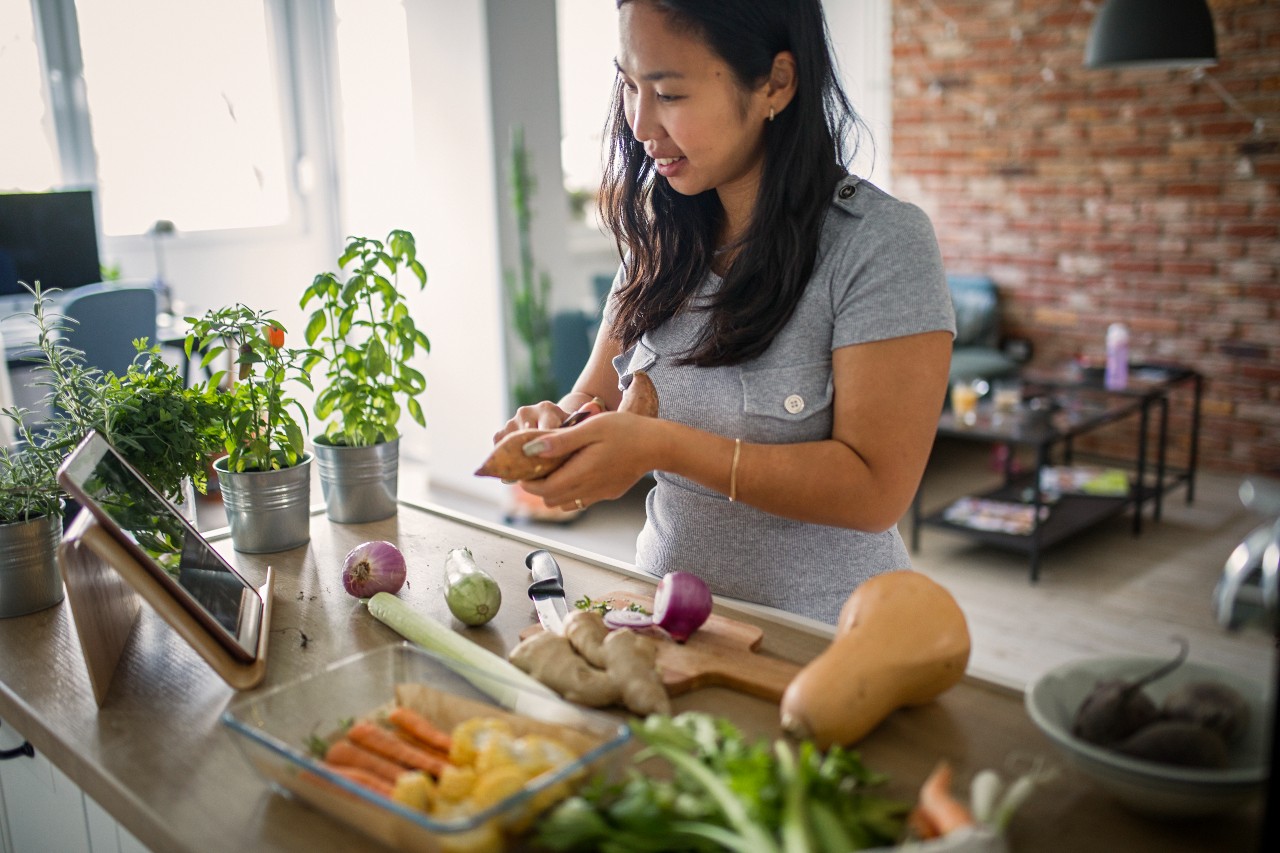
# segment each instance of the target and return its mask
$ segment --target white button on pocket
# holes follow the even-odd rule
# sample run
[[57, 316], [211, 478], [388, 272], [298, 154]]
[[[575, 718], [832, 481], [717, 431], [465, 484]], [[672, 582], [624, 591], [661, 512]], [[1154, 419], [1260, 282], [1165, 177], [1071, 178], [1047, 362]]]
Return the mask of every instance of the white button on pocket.
[[799, 414], [805, 407], [805, 403], [802, 397], [797, 394], [792, 394], [787, 397], [784, 402], [785, 409], [791, 414]]

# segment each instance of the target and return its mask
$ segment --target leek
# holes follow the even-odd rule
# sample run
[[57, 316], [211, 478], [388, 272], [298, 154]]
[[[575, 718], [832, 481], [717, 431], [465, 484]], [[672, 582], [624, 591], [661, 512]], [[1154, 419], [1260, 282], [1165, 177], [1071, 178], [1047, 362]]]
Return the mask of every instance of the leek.
[[401, 599], [389, 593], [379, 591], [368, 600], [367, 607], [372, 615], [407, 639], [449, 662], [460, 663], [462, 667], [453, 669], [483, 692], [507, 708], [515, 708], [523, 695], [558, 698], [557, 694], [501, 657], [468, 640], [444, 625], [413, 610]]

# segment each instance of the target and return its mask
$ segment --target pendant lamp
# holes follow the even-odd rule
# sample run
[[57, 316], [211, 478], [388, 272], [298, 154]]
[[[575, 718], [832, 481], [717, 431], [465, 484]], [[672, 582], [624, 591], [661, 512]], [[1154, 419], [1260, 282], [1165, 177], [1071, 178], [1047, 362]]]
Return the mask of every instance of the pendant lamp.
[[1205, 0], [1107, 0], [1093, 22], [1086, 50], [1085, 66], [1089, 68], [1159, 67], [1180, 68], [1214, 65], [1217, 61], [1215, 32], [1212, 17]]

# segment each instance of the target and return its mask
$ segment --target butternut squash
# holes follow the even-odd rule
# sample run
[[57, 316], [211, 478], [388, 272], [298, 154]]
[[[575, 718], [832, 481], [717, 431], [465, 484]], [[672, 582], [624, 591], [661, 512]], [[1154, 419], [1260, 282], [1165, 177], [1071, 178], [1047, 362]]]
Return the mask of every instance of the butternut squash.
[[796, 737], [814, 740], [822, 749], [835, 744], [847, 746], [859, 741], [898, 708], [928, 703], [958, 682], [964, 674], [970, 651], [970, 638], [962, 609], [946, 589], [917, 571], [903, 570], [879, 574], [858, 586], [843, 605], [832, 644], [796, 674], [781, 699], [781, 727]]

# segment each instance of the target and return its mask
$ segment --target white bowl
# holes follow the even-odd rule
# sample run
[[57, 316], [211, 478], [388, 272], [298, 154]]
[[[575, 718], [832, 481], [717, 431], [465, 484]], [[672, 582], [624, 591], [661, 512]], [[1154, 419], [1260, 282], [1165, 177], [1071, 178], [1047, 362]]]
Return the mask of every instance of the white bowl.
[[1192, 817], [1223, 812], [1239, 806], [1262, 791], [1268, 777], [1268, 755], [1273, 712], [1266, 688], [1262, 684], [1218, 667], [1186, 661], [1177, 670], [1143, 688], [1158, 707], [1174, 688], [1189, 681], [1215, 680], [1237, 689], [1249, 704], [1250, 718], [1245, 734], [1229, 748], [1229, 767], [1220, 770], [1198, 769], [1167, 765], [1131, 757], [1081, 740], [1070, 732], [1077, 709], [1099, 680], [1114, 678], [1131, 679], [1150, 672], [1164, 661], [1159, 658], [1135, 657], [1108, 657], [1071, 662], [1044, 674], [1026, 691], [1026, 709], [1036, 724], [1072, 763], [1121, 804], [1143, 814], [1164, 817]]

